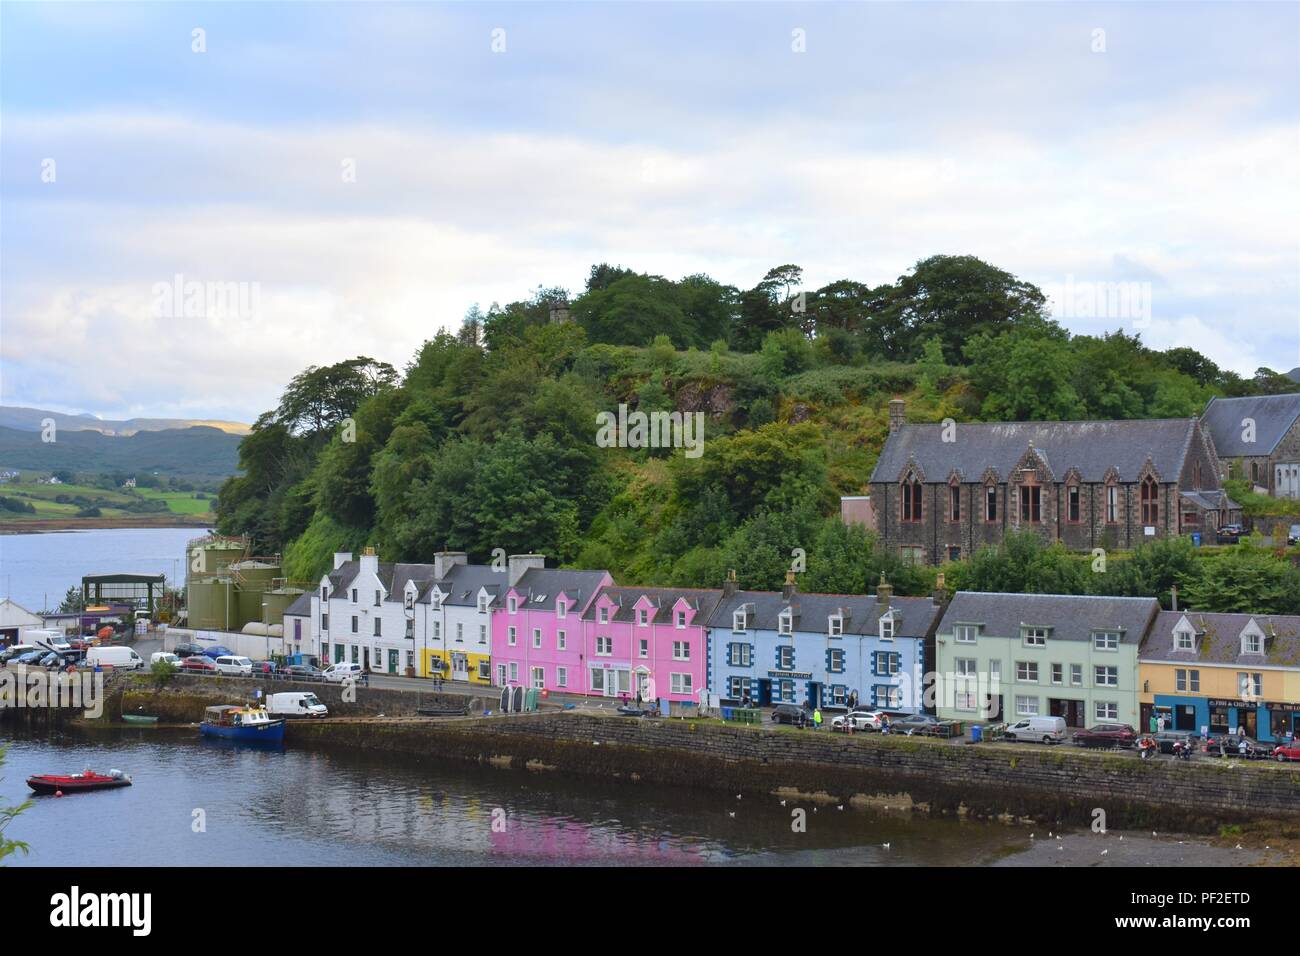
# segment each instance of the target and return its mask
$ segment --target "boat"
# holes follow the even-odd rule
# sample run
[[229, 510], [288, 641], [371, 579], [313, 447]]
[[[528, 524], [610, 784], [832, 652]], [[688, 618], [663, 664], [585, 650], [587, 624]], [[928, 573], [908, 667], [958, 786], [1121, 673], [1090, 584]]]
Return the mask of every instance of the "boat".
[[123, 714], [122, 719], [124, 722], [138, 724], [154, 724], [158, 722], [160, 718], [156, 716], [150, 716], [134, 714]]
[[132, 782], [131, 777], [119, 770], [113, 769], [106, 775], [89, 770], [69, 775], [45, 774], [32, 776], [27, 780], [27, 784], [35, 793], [46, 795], [59, 793], [66, 794], [130, 786]]
[[264, 707], [241, 705], [219, 705], [207, 707], [199, 729], [202, 735], [216, 738], [248, 742], [283, 743], [285, 720], [273, 719]]

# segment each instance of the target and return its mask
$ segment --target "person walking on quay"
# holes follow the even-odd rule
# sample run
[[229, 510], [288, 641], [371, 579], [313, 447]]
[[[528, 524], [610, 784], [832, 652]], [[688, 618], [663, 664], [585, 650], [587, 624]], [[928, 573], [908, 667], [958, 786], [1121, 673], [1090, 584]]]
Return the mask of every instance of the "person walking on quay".
[[819, 730], [822, 723], [822, 716], [820, 708], [815, 708], [813, 714], [813, 725], [815, 730]]
[[1149, 732], [1153, 734], [1159, 732], [1159, 721], [1156, 713], [1153, 709], [1148, 720], [1149, 728]]

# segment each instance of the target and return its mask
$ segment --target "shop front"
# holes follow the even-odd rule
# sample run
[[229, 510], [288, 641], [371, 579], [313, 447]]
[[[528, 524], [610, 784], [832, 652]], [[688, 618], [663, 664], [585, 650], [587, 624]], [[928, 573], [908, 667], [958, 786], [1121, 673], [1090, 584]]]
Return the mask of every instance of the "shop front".
[[1154, 713], [1165, 718], [1167, 727], [1178, 730], [1188, 730], [1199, 734], [1206, 730], [1212, 736], [1239, 732], [1261, 742], [1278, 742], [1300, 731], [1300, 703], [1265, 701], [1253, 701], [1231, 698], [1194, 697], [1167, 695], [1155, 695]]

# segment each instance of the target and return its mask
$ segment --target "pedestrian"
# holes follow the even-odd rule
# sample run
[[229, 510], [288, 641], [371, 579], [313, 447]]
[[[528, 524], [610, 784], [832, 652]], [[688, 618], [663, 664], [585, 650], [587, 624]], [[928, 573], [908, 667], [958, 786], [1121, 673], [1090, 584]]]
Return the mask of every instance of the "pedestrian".
[[819, 730], [822, 723], [822, 716], [820, 708], [816, 708], [813, 713], [813, 721], [814, 729]]
[[642, 704], [643, 700], [640, 690], [636, 692], [635, 702], [637, 707], [640, 708]]
[[881, 733], [886, 734], [890, 733], [890, 727], [891, 727], [889, 719], [887, 715], [882, 715], [881, 720]]
[[1165, 719], [1162, 713], [1158, 719], [1158, 732], [1163, 732], [1165, 729]]
[[1159, 721], [1156, 712], [1153, 710], [1150, 715], [1149, 720], [1149, 729], [1150, 733], [1157, 733], [1159, 729]]

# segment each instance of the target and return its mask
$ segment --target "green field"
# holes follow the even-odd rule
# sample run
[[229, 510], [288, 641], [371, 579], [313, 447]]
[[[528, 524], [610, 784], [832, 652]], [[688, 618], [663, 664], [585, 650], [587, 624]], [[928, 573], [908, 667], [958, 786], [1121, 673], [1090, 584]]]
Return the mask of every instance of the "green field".
[[167, 505], [167, 513], [179, 515], [206, 515], [211, 511], [212, 498], [200, 499], [197, 492], [160, 491], [156, 489], [110, 490], [71, 484], [51, 485], [23, 482], [0, 485], [0, 497], [12, 498], [33, 505], [35, 513], [0, 511], [0, 518], [16, 521], [57, 518], [74, 519], [86, 505], [71, 501], [57, 501], [61, 497], [86, 499], [100, 510], [102, 517], [120, 517], [141, 513], [128, 507], [134, 502], [145, 500], [161, 500]]

